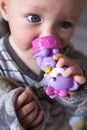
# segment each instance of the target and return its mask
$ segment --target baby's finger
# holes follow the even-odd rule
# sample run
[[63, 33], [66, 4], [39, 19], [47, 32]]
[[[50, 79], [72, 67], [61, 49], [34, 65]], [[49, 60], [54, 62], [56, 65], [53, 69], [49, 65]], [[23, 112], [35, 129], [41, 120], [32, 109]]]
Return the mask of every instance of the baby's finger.
[[64, 55], [60, 55], [59, 57], [58, 55], [58, 60], [56, 66], [62, 68], [60, 67], [66, 66], [70, 66], [75, 64], [75, 61], [70, 59], [66, 56]]
[[75, 66], [71, 66], [66, 69], [63, 73], [63, 76], [66, 77], [70, 76], [71, 75], [78, 75], [83, 76], [83, 72], [78, 65], [73, 65]]
[[72, 77], [74, 78], [74, 80], [81, 85], [85, 83], [86, 82], [86, 78], [84, 76], [76, 75]]
[[38, 107], [36, 107], [28, 114], [21, 120], [21, 124], [22, 124], [24, 128], [28, 128], [31, 124], [36, 118], [38, 114]]
[[54, 54], [53, 59], [58, 61], [58, 60], [64, 56], [63, 54], [59, 53], [55, 55]]
[[25, 104], [26, 101], [31, 101], [32, 99], [32, 98], [31, 94], [29, 90], [24, 91], [21, 95], [18, 96], [15, 104], [16, 108], [17, 109], [21, 107], [21, 106]]
[[31, 123], [30, 127], [32, 127], [32, 128], [36, 126], [42, 121], [43, 117], [43, 111], [40, 111], [38, 114], [37, 118]]
[[60, 68], [66, 65], [67, 65], [67, 57], [66, 56], [61, 54], [56, 54], [58, 55], [54, 55], [53, 58], [53, 59], [57, 61], [56, 66], [56, 67], [60, 67]]
[[35, 108], [38, 109], [36, 102], [34, 100], [24, 106], [17, 110], [17, 115], [19, 119], [20, 120], [21, 120], [35, 109]]

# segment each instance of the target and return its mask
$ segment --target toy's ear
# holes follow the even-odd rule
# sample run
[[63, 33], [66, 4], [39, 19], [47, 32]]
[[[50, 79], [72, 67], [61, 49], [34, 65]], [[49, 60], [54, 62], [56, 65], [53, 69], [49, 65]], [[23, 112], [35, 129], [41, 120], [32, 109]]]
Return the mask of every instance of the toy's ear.
[[7, 8], [7, 3], [6, 2], [8, 1], [4, 0], [0, 0], [0, 11], [3, 17], [6, 21], [8, 21], [8, 17]]
[[[73, 79], [73, 85], [70, 89], [69, 87], [69, 91], [74, 91], [78, 89], [79, 88], [79, 84]], [[71, 82], [71, 84], [72, 84], [72, 83]], [[71, 85], [70, 84], [70, 86], [71, 86]]]

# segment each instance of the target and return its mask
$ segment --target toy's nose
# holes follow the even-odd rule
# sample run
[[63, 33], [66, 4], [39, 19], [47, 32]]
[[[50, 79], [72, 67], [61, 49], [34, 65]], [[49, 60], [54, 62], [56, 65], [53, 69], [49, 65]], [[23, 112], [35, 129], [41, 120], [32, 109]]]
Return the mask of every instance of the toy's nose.
[[60, 73], [58, 73], [57, 76], [62, 76], [62, 74]]
[[32, 46], [35, 53], [43, 49], [43, 48], [47, 49], [51, 48], [49, 49], [57, 48], [61, 48], [62, 47], [61, 40], [55, 35], [49, 35], [51, 36], [46, 36], [38, 38], [36, 38], [36, 39], [32, 41]]

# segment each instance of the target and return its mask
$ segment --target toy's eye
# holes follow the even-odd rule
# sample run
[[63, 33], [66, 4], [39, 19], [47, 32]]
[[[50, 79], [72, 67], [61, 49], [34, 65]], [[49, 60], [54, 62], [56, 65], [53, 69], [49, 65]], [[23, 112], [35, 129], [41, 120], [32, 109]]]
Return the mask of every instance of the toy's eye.
[[56, 77], [53, 77], [53, 81], [56, 81]]
[[27, 17], [30, 22], [40, 22], [41, 20], [41, 18], [37, 15], [31, 14], [33, 15], [30, 15]]

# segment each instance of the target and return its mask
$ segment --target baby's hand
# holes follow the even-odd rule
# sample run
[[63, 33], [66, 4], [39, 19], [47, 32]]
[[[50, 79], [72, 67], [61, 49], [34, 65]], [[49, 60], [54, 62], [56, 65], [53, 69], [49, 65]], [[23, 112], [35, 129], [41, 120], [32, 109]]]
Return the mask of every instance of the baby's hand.
[[32, 97], [31, 92], [30, 94], [29, 90], [24, 91], [21, 95], [18, 96], [16, 101], [15, 108], [16, 106], [16, 111], [19, 121], [24, 128], [34, 127], [40, 123], [43, 117], [43, 112], [40, 110], [39, 109], [38, 105], [34, 99]]
[[56, 59], [57, 61], [57, 62], [56, 66], [59, 67], [68, 66], [68, 68], [64, 71], [63, 76], [67, 77], [71, 75], [72, 75], [75, 81], [80, 84], [80, 85], [85, 83], [86, 82], [86, 78], [85, 78], [82, 70], [80, 66], [76, 61], [76, 60], [71, 59], [66, 56], [61, 54], [58, 54], [53, 57], [55, 61]]

